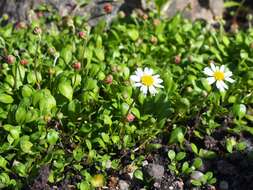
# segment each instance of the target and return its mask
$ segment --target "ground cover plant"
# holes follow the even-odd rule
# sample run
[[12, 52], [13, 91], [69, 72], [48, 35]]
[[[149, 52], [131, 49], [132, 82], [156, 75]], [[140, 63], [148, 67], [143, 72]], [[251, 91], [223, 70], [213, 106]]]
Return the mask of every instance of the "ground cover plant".
[[118, 17], [109, 27], [102, 20], [94, 29], [87, 26], [84, 17], [61, 18], [54, 14], [46, 19], [35, 20], [29, 25], [22, 23], [6, 25], [0, 28], [0, 46], [1, 50], [0, 73], [0, 187], [11, 189], [79, 189], [83, 190], [96, 189], [124, 189], [197, 189], [252, 189], [252, 168], [253, 76], [253, 29], [228, 33], [224, 29], [222, 20], [217, 21], [221, 24], [216, 28], [201, 21], [191, 22], [183, 19], [178, 15], [169, 20], [161, 20], [157, 14], [153, 13], [148, 14], [136, 11], [127, 19], [121, 11]]

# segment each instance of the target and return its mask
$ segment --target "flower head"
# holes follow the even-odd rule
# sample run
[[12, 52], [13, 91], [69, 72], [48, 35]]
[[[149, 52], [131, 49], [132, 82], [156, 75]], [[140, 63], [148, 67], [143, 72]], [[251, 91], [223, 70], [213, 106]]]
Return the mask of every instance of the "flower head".
[[104, 8], [105, 13], [109, 14], [110, 13], [112, 12], [113, 8], [112, 4], [110, 3], [106, 3], [103, 8]]
[[133, 122], [135, 118], [135, 116], [131, 113], [130, 113], [126, 116], [126, 120], [129, 122]]
[[80, 70], [81, 68], [81, 63], [80, 62], [76, 62], [71, 66], [76, 70]]
[[140, 89], [145, 95], [149, 92], [151, 95], [155, 95], [158, 92], [156, 88], [162, 88], [164, 87], [160, 84], [164, 81], [163, 80], [159, 78], [161, 77], [158, 75], [154, 75], [153, 70], [149, 68], [146, 68], [143, 70], [139, 68], [135, 71], [135, 75], [130, 76], [131, 81], [133, 81], [135, 87], [140, 87]]
[[212, 84], [216, 82], [216, 86], [220, 91], [224, 91], [229, 88], [225, 82], [226, 81], [232, 83], [235, 81], [231, 78], [230, 77], [232, 76], [232, 72], [228, 69], [223, 65], [219, 67], [220, 66], [215, 66], [213, 62], [211, 62], [210, 67], [206, 67], [204, 70], [204, 73], [209, 76], [208, 77], [207, 79], [209, 84]]

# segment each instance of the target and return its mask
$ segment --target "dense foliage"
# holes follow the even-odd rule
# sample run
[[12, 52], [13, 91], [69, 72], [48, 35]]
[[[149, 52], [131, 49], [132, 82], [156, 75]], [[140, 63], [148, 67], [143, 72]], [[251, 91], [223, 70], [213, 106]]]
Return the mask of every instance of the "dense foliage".
[[[54, 186], [69, 178], [69, 184], [84, 190], [106, 185], [107, 170], [119, 171], [124, 167], [121, 159], [130, 153], [129, 159], [135, 171], [134, 178], [145, 182], [141, 169], [146, 154], [154, 149], [159, 149], [166, 145], [169, 163], [166, 169], [178, 176], [187, 178], [202, 165], [202, 160], [216, 158], [221, 152], [205, 148], [202, 143], [205, 136], [212, 135], [218, 128], [225, 128], [227, 133], [224, 145], [224, 154], [247, 150], [247, 145], [240, 137], [243, 133], [253, 134], [252, 124], [253, 120], [253, 46], [253, 30], [241, 31], [229, 34], [224, 31], [222, 23], [217, 29], [200, 21], [194, 23], [184, 20], [178, 15], [170, 20], [159, 20], [155, 14], [143, 15], [134, 14], [127, 20], [121, 12], [118, 19], [113, 22], [109, 28], [102, 22], [94, 28], [89, 28], [81, 17], [61, 19], [57, 17], [49, 24], [43, 19], [34, 21], [30, 26], [20, 23], [16, 25], [8, 24], [0, 29], [0, 45], [1, 51], [0, 76], [0, 187], [15, 189], [32, 187], [41, 168], [48, 166], [45, 183]], [[163, 86], [155, 96], [145, 95], [130, 82], [130, 76], [139, 68], [144, 69], [145, 67], [153, 69], [163, 81]], [[219, 66], [224, 65], [233, 73], [234, 83], [227, 83], [229, 89], [222, 93], [214, 85], [209, 85], [204, 70], [212, 62]], [[198, 186], [215, 183], [216, 179], [211, 170], [197, 180], [191, 180], [192, 184]], [[167, 144], [151, 142], [162, 135]]]

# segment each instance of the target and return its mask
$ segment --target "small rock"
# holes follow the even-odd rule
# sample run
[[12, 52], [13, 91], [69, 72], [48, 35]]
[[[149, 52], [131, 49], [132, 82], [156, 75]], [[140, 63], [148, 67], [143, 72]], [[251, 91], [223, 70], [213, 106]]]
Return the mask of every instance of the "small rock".
[[149, 164], [143, 167], [143, 172], [145, 176], [146, 174], [146, 177], [151, 178], [155, 180], [161, 180], [163, 178], [164, 174], [164, 167], [162, 165], [156, 164]]
[[126, 181], [122, 180], [119, 180], [118, 184], [119, 182], [119, 190], [129, 190], [129, 185]]
[[148, 161], [146, 160], [145, 159], [142, 163], [142, 166], [144, 166], [148, 165]]
[[199, 180], [204, 174], [202, 172], [198, 171], [193, 171], [190, 177], [192, 178], [190, 179]]
[[174, 182], [174, 183], [176, 187], [177, 190], [183, 190], [184, 189], [184, 185], [183, 181], [178, 181], [180, 180]]
[[159, 189], [161, 187], [160, 183], [156, 182], [153, 184], [154, 187]]
[[228, 190], [229, 189], [229, 185], [228, 182], [223, 180], [223, 181], [220, 182], [219, 185], [220, 190]]

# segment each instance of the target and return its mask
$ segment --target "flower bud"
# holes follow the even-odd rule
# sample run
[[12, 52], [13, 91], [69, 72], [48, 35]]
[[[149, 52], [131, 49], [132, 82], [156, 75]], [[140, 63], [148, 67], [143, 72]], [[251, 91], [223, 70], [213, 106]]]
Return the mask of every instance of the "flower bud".
[[41, 35], [42, 31], [42, 29], [41, 28], [36, 26], [33, 31], [34, 34], [37, 35]]
[[44, 17], [43, 16], [43, 12], [41, 11], [40, 11], [36, 12], [37, 19], [38, 18]]
[[157, 44], [158, 40], [157, 41], [157, 37], [153, 36], [151, 36], [150, 42], [153, 44]]
[[113, 8], [111, 3], [106, 3], [103, 8], [105, 13], [110, 14], [111, 13]]
[[22, 59], [20, 62], [21, 65], [27, 65], [29, 63], [27, 59]]
[[113, 76], [111, 74], [107, 76], [104, 81], [105, 81], [106, 84], [112, 84], [113, 80]]
[[147, 20], [148, 19], [148, 15], [147, 14], [143, 14], [142, 17], [143, 20]]
[[27, 24], [24, 22], [18, 22], [15, 24], [15, 28], [18, 29], [26, 29], [27, 28]]
[[162, 22], [158, 19], [154, 19], [153, 21], [153, 25], [156, 26], [157, 26]]
[[85, 38], [86, 37], [86, 33], [84, 31], [80, 31], [78, 34], [79, 37], [81, 38]]
[[181, 60], [181, 59], [180, 55], [176, 55], [174, 58], [175, 65], [176, 64], [180, 64]]
[[49, 47], [51, 48], [48, 48], [48, 53], [53, 56], [55, 55], [56, 51], [57, 50], [53, 47]]
[[16, 58], [12, 55], [8, 55], [7, 57], [6, 55], [6, 62], [9, 64], [13, 64], [15, 62]]
[[126, 15], [125, 14], [123, 11], [119, 11], [118, 16], [118, 17], [122, 19], [125, 18]]
[[81, 68], [81, 63], [80, 62], [76, 62], [71, 66], [76, 70], [80, 70]]
[[133, 122], [135, 118], [135, 116], [131, 113], [129, 113], [126, 118], [127, 121], [129, 122]]
[[253, 41], [250, 45], [250, 48], [253, 49]]

